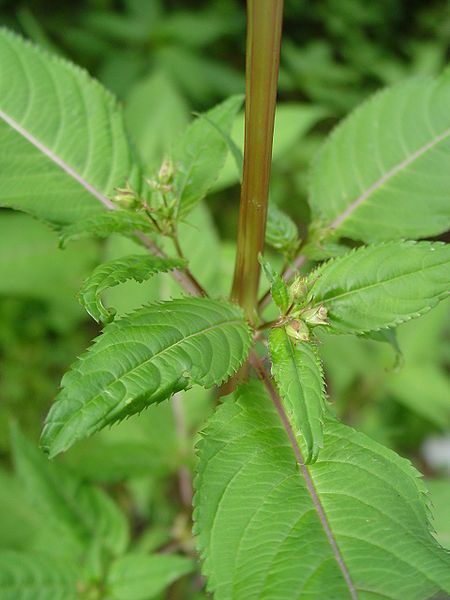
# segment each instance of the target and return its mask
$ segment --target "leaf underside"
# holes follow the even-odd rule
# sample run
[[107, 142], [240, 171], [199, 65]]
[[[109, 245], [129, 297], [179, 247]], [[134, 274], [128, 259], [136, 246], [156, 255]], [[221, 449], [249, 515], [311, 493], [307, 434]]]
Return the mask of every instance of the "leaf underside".
[[448, 108], [450, 101], [450, 75], [445, 73], [437, 79], [420, 78], [400, 83], [370, 98], [341, 123], [328, 139], [313, 165], [309, 200], [315, 224], [323, 228], [331, 227], [338, 236], [369, 242], [406, 238], [421, 238], [439, 235], [450, 227], [450, 112]]
[[148, 305], [107, 326], [102, 334], [63, 378], [61, 391], [47, 418], [42, 437], [42, 447], [52, 456], [70, 447], [76, 440], [88, 436], [106, 426], [141, 411], [150, 404], [166, 399], [176, 392], [197, 384], [207, 387], [220, 384], [238, 369], [247, 354], [251, 340], [250, 330], [237, 306], [223, 302], [204, 298], [184, 298]]
[[424, 486], [410, 463], [351, 428], [332, 421], [325, 422], [324, 447], [315, 465], [300, 467], [276, 412], [261, 385], [255, 380], [226, 400], [204, 430], [198, 448], [199, 463], [194, 504], [195, 531], [210, 589], [217, 600], [250, 600], [260, 598], [268, 600], [321, 600], [325, 598], [369, 600], [424, 600], [440, 589], [450, 590], [450, 558], [435, 542], [430, 532]]
[[51, 55], [3, 28], [0, 32], [0, 134], [2, 141], [0, 149], [0, 205], [15, 208], [56, 224], [64, 224], [92, 216], [111, 204], [108, 198], [116, 187], [124, 184], [127, 180], [134, 186], [138, 186], [138, 172], [127, 140], [121, 111], [113, 96], [81, 69], [59, 57]]
[[323, 304], [327, 308], [330, 324], [333, 331], [341, 333], [362, 333], [395, 326], [410, 319], [418, 317], [427, 312], [448, 295], [450, 267], [450, 246], [442, 243], [405, 241], [387, 243], [363, 247], [325, 263], [309, 276], [313, 283], [309, 296], [313, 305]]

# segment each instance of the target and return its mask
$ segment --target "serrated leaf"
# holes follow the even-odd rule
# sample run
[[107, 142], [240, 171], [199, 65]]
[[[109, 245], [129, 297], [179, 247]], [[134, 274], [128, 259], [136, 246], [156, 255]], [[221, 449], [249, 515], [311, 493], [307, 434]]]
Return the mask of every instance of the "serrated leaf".
[[136, 553], [123, 556], [113, 563], [109, 571], [106, 585], [112, 600], [149, 600], [154, 598], [179, 578], [190, 573], [194, 570], [194, 563], [191, 559], [179, 556], [158, 554], [146, 555]]
[[97, 539], [103, 548], [113, 555], [118, 555], [124, 552], [128, 544], [129, 531], [125, 517], [112, 500], [105, 492], [81, 480], [65, 469], [62, 465], [50, 462], [41, 451], [25, 438], [16, 428], [12, 437], [13, 456], [17, 475], [24, 488], [28, 500], [47, 522], [49, 527], [53, 527], [66, 537], [72, 538], [85, 546]]
[[206, 194], [216, 180], [223, 166], [228, 150], [227, 144], [222, 134], [207, 121], [213, 121], [224, 133], [229, 134], [234, 120], [243, 100], [242, 96], [233, 96], [206, 113], [207, 119], [198, 118], [189, 126], [184, 134], [176, 144], [173, 151], [173, 158], [176, 168], [174, 185], [179, 197], [179, 217], [184, 218]]
[[283, 599], [336, 600], [361, 599], [423, 600], [441, 589], [450, 590], [450, 557], [436, 543], [431, 535], [423, 483], [410, 463], [363, 435], [338, 422], [326, 421], [324, 431], [324, 447], [316, 463], [308, 466], [299, 465], [278, 415], [261, 386], [255, 381], [239, 390], [220, 407], [203, 432], [198, 450], [199, 460], [194, 516], [198, 545], [204, 564], [204, 572], [209, 578], [209, 587], [217, 600]]
[[288, 254], [292, 253], [297, 248], [299, 241], [297, 227], [290, 217], [273, 204], [269, 204], [267, 218], [265, 241], [268, 245], [275, 249], [279, 250]]
[[58, 228], [58, 232], [60, 237], [60, 244], [63, 248], [70, 241], [82, 239], [88, 237], [101, 238], [105, 238], [116, 232], [130, 237], [137, 231], [145, 232], [150, 234], [154, 232], [152, 225], [144, 215], [130, 211], [116, 209], [113, 211], [105, 211], [90, 218], [81, 220]]
[[325, 263], [311, 275], [312, 286], [309, 295], [309, 299], [313, 305], [324, 305], [328, 311], [328, 318], [333, 330], [340, 333], [361, 333], [384, 328], [390, 328], [410, 319], [424, 314], [449, 294], [448, 290], [450, 259], [450, 246], [442, 243], [403, 241], [363, 247]]
[[3, 28], [0, 32], [0, 133], [2, 141], [0, 152], [0, 204], [28, 212], [51, 223], [63, 224], [90, 217], [111, 204], [108, 198], [116, 186], [123, 185], [128, 179], [135, 188], [138, 183], [137, 172], [124, 129], [122, 113], [113, 97], [84, 71], [70, 63], [46, 52]]
[[75, 568], [70, 564], [49, 556], [11, 551], [0, 552], [0, 597], [4, 600], [35, 600], [39, 598], [51, 600], [74, 600], [78, 597], [77, 590], [77, 573]]
[[330, 228], [339, 236], [370, 242], [406, 238], [432, 237], [446, 231], [450, 226], [450, 171], [450, 114], [447, 108], [450, 101], [450, 77], [446, 74], [437, 79], [419, 79], [403, 82], [376, 95], [351, 114], [332, 134], [313, 165], [309, 201], [315, 223], [325, 229]]
[[433, 524], [436, 531], [436, 538], [442, 546], [450, 551], [450, 506], [449, 502], [450, 492], [450, 480], [448, 479], [437, 479], [427, 480], [426, 484], [430, 493], [430, 498], [433, 509]]
[[237, 370], [245, 358], [251, 342], [250, 330], [243, 318], [241, 309], [234, 305], [206, 298], [184, 298], [176, 300], [148, 305], [121, 319], [108, 325], [92, 346], [72, 367], [62, 380], [62, 390], [48, 415], [42, 436], [42, 447], [53, 456], [69, 447], [76, 441], [128, 416], [139, 412], [152, 403], [161, 401], [195, 383], [207, 387], [221, 383]]
[[102, 302], [101, 295], [107, 289], [131, 279], [140, 282], [147, 280], [153, 275], [160, 272], [166, 272], [185, 266], [185, 261], [175, 258], [161, 258], [151, 255], [136, 254], [109, 261], [98, 266], [94, 271], [91, 276], [87, 278], [79, 294], [80, 301], [90, 315], [97, 321], [108, 322], [113, 319], [116, 311], [110, 308], [105, 308]]
[[272, 373], [278, 388], [281, 400], [293, 430], [302, 448], [306, 463], [315, 462], [323, 445], [323, 426], [324, 414], [326, 409], [325, 402], [324, 377], [320, 360], [317, 351], [308, 343], [304, 342], [294, 343], [286, 332], [285, 328], [281, 327], [272, 329], [269, 335], [269, 345], [272, 361]]

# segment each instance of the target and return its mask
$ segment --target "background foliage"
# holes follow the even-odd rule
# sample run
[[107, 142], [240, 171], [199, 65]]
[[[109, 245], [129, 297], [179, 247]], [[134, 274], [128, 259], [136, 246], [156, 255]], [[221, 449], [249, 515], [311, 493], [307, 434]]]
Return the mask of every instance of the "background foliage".
[[[180, 474], [192, 467], [195, 433], [216, 402], [208, 391], [186, 391], [187, 430], [180, 430], [175, 403], [158, 405], [81, 443], [55, 462], [55, 473], [32, 450], [45, 415], [58, 391], [61, 375], [100, 330], [88, 317], [75, 296], [96, 263], [142, 252], [133, 242], [117, 237], [104, 242], [79, 241], [60, 251], [57, 236], [31, 217], [0, 210], [0, 547], [11, 552], [9, 564], [14, 564], [14, 550], [54, 548], [54, 556], [83, 556], [88, 581], [97, 582], [104, 561], [111, 561], [126, 548], [142, 557], [132, 565], [151, 574], [153, 552], [162, 548], [181, 549], [188, 555], [193, 554], [189, 511], [180, 488]], [[191, 119], [191, 112], [208, 109], [223, 98], [244, 91], [245, 3], [233, 1], [86, 0], [74, 3], [38, 0], [30, 3], [0, 2], [0, 21], [37, 43], [84, 66], [118, 96], [125, 106], [126, 121], [136, 147], [150, 170], [158, 167], [166, 151]], [[271, 202], [286, 209], [302, 231], [308, 219], [305, 171], [326, 133], [355, 106], [376, 89], [411, 76], [439, 74], [447, 62], [450, 37], [450, 11], [447, 1], [399, 1], [328, 0], [318, 3], [287, 0], [271, 193]], [[333, 409], [344, 421], [413, 460], [426, 475], [435, 508], [437, 538], [450, 548], [449, 510], [450, 484], [445, 477], [449, 472], [450, 391], [445, 369], [450, 355], [448, 336], [448, 307], [444, 303], [422, 318], [399, 327], [397, 346], [362, 337], [323, 336], [321, 349]], [[206, 207], [196, 207], [195, 221], [202, 235], [188, 224], [182, 226], [183, 248], [191, 258], [194, 275], [200, 273], [207, 289], [226, 294], [231, 281], [238, 198], [237, 171], [230, 155]], [[143, 598], [204, 598], [203, 585], [188, 558], [178, 563], [159, 565], [156, 571], [167, 576], [158, 586], [153, 577]], [[150, 299], [167, 298], [180, 293], [167, 276], [157, 276], [147, 283], [127, 282], [108, 290], [104, 298], [122, 314]], [[66, 511], [59, 495], [61, 488], [92, 506], [92, 496], [108, 523], [96, 524], [95, 510], [89, 523], [81, 523], [79, 514]], [[126, 596], [120, 586], [120, 573], [127, 569], [124, 558], [115, 562], [108, 581], [113, 598], [137, 600], [139, 595]], [[239, 145], [243, 128], [242, 114], [236, 121], [232, 136]], [[46, 512], [49, 496], [56, 516], [51, 520]], [[81, 590], [85, 598], [96, 598], [94, 588]], [[61, 570], [61, 581], [71, 581], [72, 573]], [[51, 572], [51, 563], [42, 565], [42, 573]]]

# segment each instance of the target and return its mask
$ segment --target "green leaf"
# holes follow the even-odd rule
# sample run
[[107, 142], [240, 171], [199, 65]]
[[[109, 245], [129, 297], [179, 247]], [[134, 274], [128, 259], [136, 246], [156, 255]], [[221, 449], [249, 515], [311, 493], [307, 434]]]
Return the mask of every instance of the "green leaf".
[[173, 152], [173, 159], [176, 166], [175, 181], [175, 188], [179, 196], [179, 216], [184, 218], [206, 194], [216, 180], [223, 166], [228, 150], [227, 144], [223, 136], [209, 121], [214, 122], [220, 130], [227, 134], [229, 133], [236, 115], [242, 104], [243, 96], [233, 96], [206, 113], [206, 118], [198, 118], [189, 126], [184, 134], [175, 146]]
[[74, 600], [78, 597], [77, 590], [77, 576], [75, 568], [70, 564], [48, 556], [8, 551], [0, 552], [0, 597], [4, 600], [35, 600], [39, 598], [51, 600]]
[[342, 333], [358, 333], [393, 327], [403, 322], [424, 314], [447, 296], [450, 254], [450, 245], [440, 243], [406, 241], [388, 243], [359, 248], [343, 256], [324, 263], [311, 275], [312, 287], [309, 294], [309, 300], [314, 305], [323, 304], [328, 311], [329, 322], [334, 331]]
[[17, 475], [23, 486], [29, 501], [46, 521], [49, 527], [53, 527], [66, 537], [70, 537], [87, 547], [95, 538], [100, 541], [101, 545], [113, 555], [118, 555], [124, 552], [128, 544], [128, 525], [123, 514], [105, 492], [79, 479], [61, 465], [51, 462], [15, 428], [12, 437], [13, 456]]
[[269, 262], [265, 260], [263, 256], [259, 255], [258, 259], [266, 277], [271, 287], [271, 294], [274, 301], [277, 306], [283, 314], [286, 313], [291, 303], [287, 285], [282, 276], [277, 272], [273, 270]]
[[60, 238], [60, 244], [63, 248], [68, 242], [89, 237], [100, 238], [105, 238], [116, 232], [130, 237], [137, 231], [141, 231], [148, 234], [154, 233], [154, 227], [145, 216], [136, 212], [117, 209], [113, 211], [105, 211], [92, 217], [87, 219], [83, 219], [65, 226], [58, 227], [58, 231]]
[[387, 391], [398, 401], [405, 406], [430, 422], [443, 432], [450, 427], [450, 387], [448, 377], [444, 370], [433, 364], [417, 364], [406, 362], [405, 366], [397, 373], [392, 373], [387, 380]]
[[439, 543], [450, 551], [450, 505], [449, 501], [450, 493], [450, 481], [447, 479], [433, 479], [431, 480], [427, 480], [426, 484], [429, 490], [432, 508], [433, 508], [433, 524], [436, 531], [436, 537]]
[[192, 572], [195, 568], [193, 560], [181, 556], [156, 554], [152, 555], [128, 554], [118, 559], [111, 565], [106, 584], [112, 600], [151, 600], [156, 597], [175, 581], [181, 577]]
[[299, 242], [297, 226], [288, 215], [272, 204], [269, 204], [267, 218], [267, 222], [265, 240], [266, 244], [289, 255], [298, 247]]
[[306, 463], [315, 462], [323, 445], [323, 422], [326, 409], [325, 400], [324, 377], [318, 352], [311, 344], [304, 342], [294, 344], [284, 328], [273, 328], [269, 336], [269, 345], [272, 361], [272, 373], [278, 388], [283, 406], [293, 430], [303, 451]]
[[0, 152], [0, 204], [28, 212], [35, 216], [54, 223], [63, 224], [90, 217], [105, 208], [113, 206], [108, 198], [116, 186], [122, 185], [128, 180], [134, 187], [138, 187], [138, 175], [124, 129], [122, 114], [114, 98], [85, 72], [74, 65], [44, 51], [6, 30], [0, 30], [0, 134], [2, 141]]
[[438, 547], [430, 532], [424, 485], [410, 463], [365, 436], [342, 424], [326, 421], [324, 431], [324, 447], [316, 463], [308, 466], [300, 465], [276, 411], [260, 384], [253, 382], [241, 388], [219, 408], [203, 432], [198, 448], [199, 460], [194, 516], [198, 543], [210, 589], [216, 600], [290, 599], [338, 600], [361, 599], [423, 600], [441, 589], [450, 591], [450, 556]]
[[0, 215], [0, 296], [11, 296], [23, 298], [30, 298], [43, 302], [51, 307], [51, 317], [59, 327], [65, 328], [83, 319], [85, 315], [75, 297], [84, 279], [99, 260], [98, 249], [91, 243], [86, 241], [78, 243], [72, 247], [63, 251], [59, 250], [57, 244], [57, 236], [44, 225], [24, 214], [2, 211]]
[[63, 378], [61, 391], [47, 418], [42, 437], [42, 447], [53, 456], [71, 446], [76, 440], [86, 437], [108, 425], [140, 411], [152, 403], [161, 401], [195, 383], [207, 387], [221, 383], [237, 370], [245, 358], [251, 342], [250, 331], [238, 306], [205, 298], [185, 298], [148, 305], [107, 326], [103, 333]]
[[450, 78], [448, 74], [436, 79], [419, 79], [403, 82], [376, 95], [351, 114], [332, 134], [313, 165], [309, 200], [315, 224], [335, 231], [337, 236], [370, 242], [406, 238], [431, 237], [446, 231], [450, 226], [450, 170], [450, 114], [447, 108], [450, 101]]
[[87, 278], [80, 292], [80, 301], [90, 315], [97, 321], [109, 322], [113, 319], [116, 312], [114, 309], [105, 309], [101, 299], [101, 294], [107, 289], [131, 279], [142, 282], [159, 272], [166, 272], [185, 266], [185, 261], [175, 258], [161, 258], [151, 255], [136, 254], [127, 256], [101, 264], [95, 269], [91, 276]]

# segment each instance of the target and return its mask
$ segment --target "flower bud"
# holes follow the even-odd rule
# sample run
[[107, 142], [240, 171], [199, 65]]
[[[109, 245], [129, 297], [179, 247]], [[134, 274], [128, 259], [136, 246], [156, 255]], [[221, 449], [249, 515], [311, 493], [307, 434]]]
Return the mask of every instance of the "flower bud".
[[124, 188], [115, 188], [116, 195], [113, 198], [113, 202], [121, 208], [128, 209], [134, 208], [140, 203], [140, 199], [138, 195], [131, 187], [128, 182]]
[[322, 304], [317, 306], [303, 311], [301, 316], [303, 320], [307, 323], [312, 326], [321, 325], [328, 325], [327, 313], [327, 309]]
[[297, 320], [293, 319], [286, 327], [286, 332], [288, 336], [297, 341], [309, 341], [309, 330], [306, 324], [302, 321]]
[[159, 170], [158, 175], [158, 179], [161, 184], [165, 185], [169, 184], [173, 181], [174, 173], [174, 167], [172, 161], [169, 159], [164, 159]]
[[306, 295], [308, 288], [305, 277], [299, 276], [294, 280], [289, 289], [289, 296], [292, 303], [296, 303], [303, 299]]

